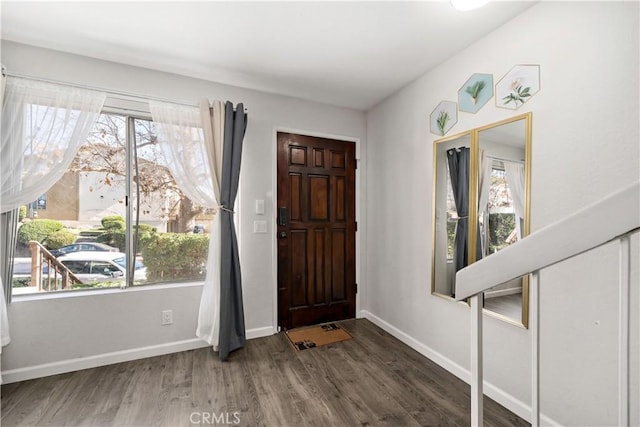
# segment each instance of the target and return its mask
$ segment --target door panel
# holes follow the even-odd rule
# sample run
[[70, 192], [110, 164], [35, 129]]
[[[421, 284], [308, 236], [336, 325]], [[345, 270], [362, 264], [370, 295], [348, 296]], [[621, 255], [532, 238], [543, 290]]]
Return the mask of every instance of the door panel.
[[309, 185], [309, 193], [310, 197], [309, 206], [309, 219], [316, 221], [329, 221], [329, 177], [327, 176], [309, 175], [308, 179]]
[[303, 198], [302, 195], [302, 178], [301, 174], [293, 173], [289, 174], [290, 180], [290, 200], [289, 204], [290, 218], [293, 221], [302, 221], [301, 211], [302, 213], [302, 207], [301, 203]]
[[278, 183], [277, 206], [279, 214], [286, 210], [285, 218], [278, 218], [278, 306], [279, 326], [289, 328], [355, 317], [355, 143], [278, 132]]
[[346, 247], [345, 230], [341, 229], [336, 230], [332, 230], [331, 237], [332, 248], [330, 262], [331, 260], [332, 272], [332, 302], [338, 302], [345, 299], [347, 293], [345, 287], [346, 285], [345, 280]]

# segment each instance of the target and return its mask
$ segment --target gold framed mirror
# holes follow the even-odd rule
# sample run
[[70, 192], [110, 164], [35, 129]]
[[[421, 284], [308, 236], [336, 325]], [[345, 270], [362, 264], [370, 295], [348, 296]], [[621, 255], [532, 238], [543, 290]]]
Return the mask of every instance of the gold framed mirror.
[[[433, 216], [432, 269], [432, 294], [454, 301], [456, 272], [470, 264], [520, 240], [529, 233], [530, 219], [532, 114], [530, 112], [434, 141], [433, 156]], [[486, 292], [483, 299], [485, 312], [508, 322], [528, 328], [528, 278], [524, 277], [495, 287]]]

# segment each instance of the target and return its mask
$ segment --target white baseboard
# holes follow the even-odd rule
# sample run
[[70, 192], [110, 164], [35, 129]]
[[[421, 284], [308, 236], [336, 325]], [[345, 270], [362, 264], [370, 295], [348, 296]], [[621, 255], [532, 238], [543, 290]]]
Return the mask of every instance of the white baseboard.
[[[469, 384], [471, 376], [470, 371], [438, 352], [434, 350], [402, 331], [380, 318], [365, 310], [361, 310], [358, 316], [368, 319], [377, 326], [384, 330], [448, 371], [457, 377]], [[501, 389], [486, 381], [483, 382], [484, 394], [488, 396], [509, 410], [530, 423], [531, 417], [531, 407], [523, 402], [515, 398]], [[541, 414], [541, 424], [555, 426], [559, 426], [560, 424]]]
[[[70, 372], [124, 362], [201, 348], [209, 346], [205, 341], [196, 338], [192, 339], [107, 353], [79, 358], [65, 360], [33, 366], [3, 371], [1, 372], [2, 384], [6, 384]], [[273, 326], [246, 330], [246, 339], [253, 339], [274, 334]]]
[[246, 338], [248, 339], [252, 339], [264, 337], [276, 334], [278, 332], [274, 330], [273, 326], [267, 326], [269, 327], [265, 327], [250, 329], [246, 331]]

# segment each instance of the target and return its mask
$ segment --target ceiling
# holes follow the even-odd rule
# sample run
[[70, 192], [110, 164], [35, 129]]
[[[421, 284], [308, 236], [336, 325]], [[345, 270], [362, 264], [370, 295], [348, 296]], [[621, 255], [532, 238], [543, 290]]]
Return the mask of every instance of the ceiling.
[[279, 94], [362, 110], [367, 110], [424, 73], [531, 6], [534, 2], [493, 2], [475, 11], [463, 12], [455, 10], [448, 1], [428, 2], [219, 2], [113, 2], [27, 2], [2, 0], [1, 34], [4, 39], [37, 46]]

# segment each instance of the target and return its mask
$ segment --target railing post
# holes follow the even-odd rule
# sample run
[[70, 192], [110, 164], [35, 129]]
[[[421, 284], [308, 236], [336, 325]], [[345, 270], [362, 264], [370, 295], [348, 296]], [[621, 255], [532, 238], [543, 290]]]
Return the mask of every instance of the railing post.
[[482, 320], [483, 308], [481, 303], [482, 293], [471, 296], [471, 379], [470, 383], [471, 387], [471, 426], [482, 426], [483, 422], [483, 357]]
[[37, 286], [38, 291], [42, 291], [42, 279], [41, 256], [40, 245], [34, 241], [30, 241], [29, 244], [31, 255], [31, 277], [30, 286]]
[[529, 287], [529, 298], [530, 313], [529, 326], [531, 337], [531, 423], [532, 427], [536, 427], [540, 425], [540, 368], [539, 362], [540, 348], [539, 330], [540, 322], [540, 308], [539, 299], [540, 295], [539, 280], [539, 271], [535, 271], [531, 275]]
[[618, 381], [619, 385], [618, 408], [619, 412], [618, 417], [618, 426], [630, 426], [630, 411], [629, 404], [630, 400], [629, 387], [630, 365], [630, 339], [630, 245], [630, 235], [625, 235], [619, 239], [620, 246], [619, 255], [619, 344], [618, 352], [619, 356], [619, 377]]
[[63, 270], [61, 273], [61, 287], [63, 290], [69, 287], [69, 276], [67, 271]]

